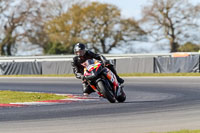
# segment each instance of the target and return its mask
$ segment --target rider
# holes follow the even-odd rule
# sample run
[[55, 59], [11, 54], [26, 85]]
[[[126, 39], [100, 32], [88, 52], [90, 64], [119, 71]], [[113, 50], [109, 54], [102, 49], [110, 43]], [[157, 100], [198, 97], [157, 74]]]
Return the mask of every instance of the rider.
[[83, 94], [86, 95], [87, 95], [93, 92], [93, 89], [84, 81], [84, 77], [83, 72], [84, 74], [84, 67], [80, 64], [86, 61], [88, 59], [95, 59], [101, 61], [105, 64], [109, 64], [109, 65], [105, 66], [108, 68], [115, 74], [117, 79], [120, 84], [123, 84], [124, 82], [124, 80], [118, 76], [118, 75], [113, 65], [108, 63], [108, 60], [102, 55], [96, 54], [89, 50], [86, 50], [86, 46], [85, 45], [81, 43], [77, 43], [74, 48], [74, 52], [76, 56], [73, 59], [72, 63], [73, 71], [76, 77], [76, 78], [81, 79], [82, 79], [83, 83]]

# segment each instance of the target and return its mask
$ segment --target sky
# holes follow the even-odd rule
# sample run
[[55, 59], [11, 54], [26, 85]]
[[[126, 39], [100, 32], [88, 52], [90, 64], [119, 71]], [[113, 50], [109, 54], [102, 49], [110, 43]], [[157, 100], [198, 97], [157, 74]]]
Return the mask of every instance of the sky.
[[[141, 11], [142, 7], [143, 7], [149, 2], [151, 1], [149, 0], [90, 0], [92, 1], [96, 1], [100, 2], [113, 4], [117, 6], [121, 11], [122, 15], [126, 17], [135, 17], [133, 18], [137, 19], [141, 18]], [[195, 4], [200, 3], [200, 0], [187, 0], [193, 4]]]
[[90, 0], [92, 1], [96, 1], [100, 2], [113, 4], [117, 6], [121, 11], [122, 15], [125, 17], [134, 17], [135, 19], [139, 19], [141, 16], [141, 11], [142, 7], [150, 0]]

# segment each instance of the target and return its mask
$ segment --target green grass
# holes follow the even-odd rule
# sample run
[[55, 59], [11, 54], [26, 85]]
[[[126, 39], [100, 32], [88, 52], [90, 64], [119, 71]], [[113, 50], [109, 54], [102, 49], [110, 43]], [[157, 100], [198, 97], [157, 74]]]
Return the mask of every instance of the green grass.
[[150, 76], [200, 76], [200, 73], [129, 73], [125, 74], [119, 74], [120, 76], [125, 77], [135, 77]]
[[[177, 131], [165, 132], [161, 132], [164, 133], [200, 133], [200, 130], [182, 130], [181, 131]], [[151, 132], [154, 133], [162, 133], [160, 132]]]
[[0, 104], [16, 103], [17, 102], [32, 102], [37, 101], [54, 100], [58, 100], [67, 98], [66, 96], [62, 96], [48, 93], [32, 93], [26, 92], [10, 91], [0, 91]]

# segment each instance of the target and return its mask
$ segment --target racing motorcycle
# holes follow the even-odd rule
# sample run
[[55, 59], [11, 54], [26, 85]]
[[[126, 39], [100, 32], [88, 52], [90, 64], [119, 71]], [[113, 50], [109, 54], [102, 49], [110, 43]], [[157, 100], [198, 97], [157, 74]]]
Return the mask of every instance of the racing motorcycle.
[[105, 68], [105, 64], [93, 59], [89, 59], [82, 63], [82, 64], [84, 67], [84, 77], [86, 81], [97, 94], [101, 97], [105, 98], [111, 103], [115, 103], [117, 99], [118, 102], [124, 102], [126, 99], [126, 95], [123, 89], [123, 88], [124, 87], [119, 84], [115, 75], [111, 70], [106, 67]]

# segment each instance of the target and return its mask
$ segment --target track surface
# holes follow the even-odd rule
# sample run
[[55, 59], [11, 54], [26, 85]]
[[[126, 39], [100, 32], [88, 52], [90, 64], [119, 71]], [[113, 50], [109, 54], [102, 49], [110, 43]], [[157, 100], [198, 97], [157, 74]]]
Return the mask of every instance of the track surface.
[[[54, 105], [19, 107], [11, 107], [13, 108], [3, 107], [0, 108], [0, 132], [7, 133], [30, 133], [34, 132], [51, 133], [61, 133], [65, 132], [78, 133], [84, 133], [89, 132], [94, 133], [109, 133], [113, 132], [118, 133], [131, 133], [142, 133], [156, 131], [165, 131], [185, 129], [195, 129], [200, 128], [200, 77], [173, 77], [151, 78], [145, 77], [143, 78], [125, 78], [125, 90], [127, 94], [127, 99], [125, 103], [118, 103], [112, 104], [103, 99], [98, 99], [94, 101], [86, 101], [60, 104]], [[80, 81], [73, 78], [0, 78], [0, 90], [8, 90], [23, 91], [56, 93], [81, 95], [81, 86]], [[99, 97], [95, 94], [92, 94], [91, 97]]]

